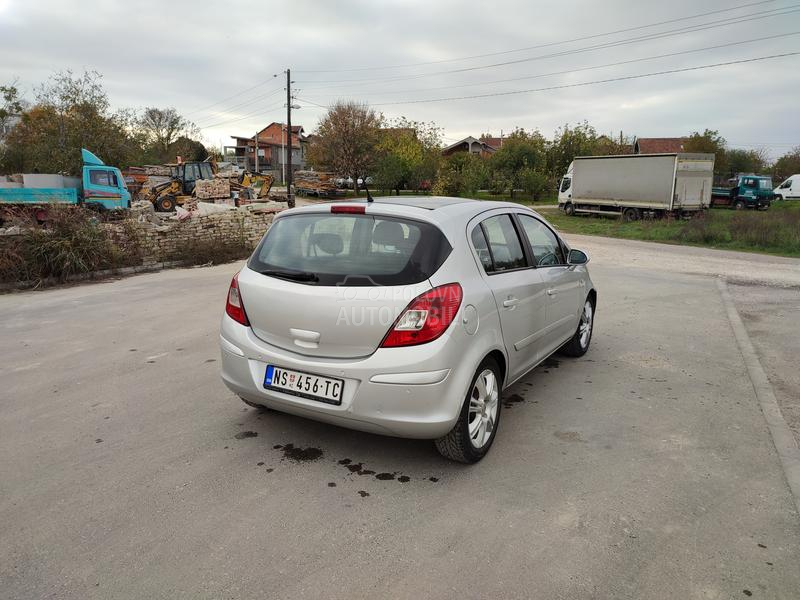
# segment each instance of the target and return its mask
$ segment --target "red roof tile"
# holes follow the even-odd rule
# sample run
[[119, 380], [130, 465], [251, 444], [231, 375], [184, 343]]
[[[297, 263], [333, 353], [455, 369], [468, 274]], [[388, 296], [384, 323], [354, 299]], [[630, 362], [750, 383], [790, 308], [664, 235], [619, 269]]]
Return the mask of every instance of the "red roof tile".
[[635, 144], [636, 151], [641, 154], [672, 153], [682, 152], [686, 138], [681, 137], [679, 138], [637, 138]]

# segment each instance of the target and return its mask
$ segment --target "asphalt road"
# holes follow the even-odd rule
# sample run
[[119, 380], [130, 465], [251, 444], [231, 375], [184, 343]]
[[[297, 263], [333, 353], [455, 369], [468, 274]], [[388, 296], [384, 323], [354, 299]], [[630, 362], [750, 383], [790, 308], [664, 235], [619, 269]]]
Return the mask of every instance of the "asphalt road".
[[[800, 588], [800, 519], [725, 312], [713, 271], [697, 273], [697, 264], [711, 264], [719, 254], [575, 236], [574, 243], [592, 253], [591, 273], [599, 289], [598, 318], [591, 351], [581, 359], [555, 358], [508, 391], [498, 438], [488, 458], [473, 467], [444, 462], [429, 443], [378, 437], [245, 407], [222, 386], [218, 374], [217, 324], [234, 265], [164, 272], [56, 290], [0, 296], [0, 598], [535, 598], [797, 598]], [[759, 352], [781, 354], [791, 341], [769, 333], [797, 327], [797, 302], [782, 312], [773, 310], [754, 342]], [[769, 298], [771, 288], [740, 284], [731, 291], [744, 312], [756, 310], [759, 294]], [[760, 256], [752, 261], [752, 274], [770, 268]], [[798, 298], [789, 281], [781, 293]], [[785, 374], [787, 395], [797, 381]]]

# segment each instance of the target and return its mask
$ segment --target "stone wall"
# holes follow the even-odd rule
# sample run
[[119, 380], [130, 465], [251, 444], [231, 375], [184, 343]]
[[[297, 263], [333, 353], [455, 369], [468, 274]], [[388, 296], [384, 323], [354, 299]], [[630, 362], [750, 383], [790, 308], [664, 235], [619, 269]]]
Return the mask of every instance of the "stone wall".
[[158, 221], [145, 215], [123, 221], [103, 224], [115, 244], [125, 253], [140, 258], [140, 264], [146, 265], [184, 259], [187, 252], [199, 246], [240, 247], [251, 250], [255, 247], [268, 229], [276, 213], [282, 211], [283, 206], [266, 206], [258, 208], [247, 207], [201, 216], [194, 215], [183, 220]]

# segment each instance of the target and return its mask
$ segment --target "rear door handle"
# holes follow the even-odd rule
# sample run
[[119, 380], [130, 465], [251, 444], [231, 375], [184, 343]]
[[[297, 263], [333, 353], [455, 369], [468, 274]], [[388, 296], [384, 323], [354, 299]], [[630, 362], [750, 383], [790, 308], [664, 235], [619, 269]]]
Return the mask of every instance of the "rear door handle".
[[547, 295], [552, 296], [553, 296], [557, 294], [557, 290], [555, 289], [547, 289]]
[[509, 297], [509, 298], [503, 301], [503, 306], [506, 308], [512, 308], [516, 306], [519, 302], [518, 298], [513, 297]]

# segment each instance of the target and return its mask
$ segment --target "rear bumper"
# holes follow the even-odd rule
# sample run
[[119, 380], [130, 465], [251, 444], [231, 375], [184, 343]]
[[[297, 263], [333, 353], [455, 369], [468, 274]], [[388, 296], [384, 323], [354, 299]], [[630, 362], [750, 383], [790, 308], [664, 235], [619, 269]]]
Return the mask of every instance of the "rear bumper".
[[[446, 364], [442, 349], [449, 339], [447, 335], [429, 344], [407, 348], [381, 348], [368, 357], [353, 359], [336, 359], [305, 356], [270, 345], [256, 337], [250, 328], [240, 325], [224, 314], [220, 332], [222, 378], [227, 387], [246, 400], [281, 411], [345, 427], [379, 434], [412, 438], [433, 439], [446, 434], [455, 424], [474, 368], [465, 361], [455, 361], [455, 366]], [[268, 364], [345, 380], [341, 406], [335, 406], [262, 387]]]

